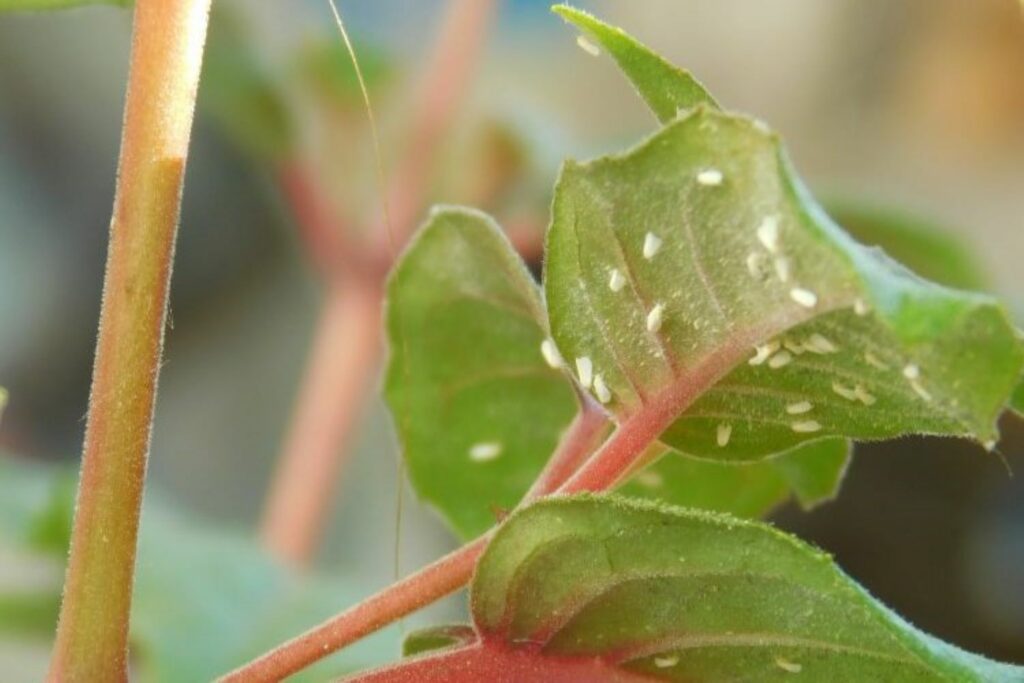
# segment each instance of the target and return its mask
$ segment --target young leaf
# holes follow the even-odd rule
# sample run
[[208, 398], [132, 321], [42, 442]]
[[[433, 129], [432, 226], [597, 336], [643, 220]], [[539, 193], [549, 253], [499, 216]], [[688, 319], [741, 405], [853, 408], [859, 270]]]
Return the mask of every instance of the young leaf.
[[920, 632], [875, 600], [836, 567], [829, 556], [767, 525], [719, 515], [626, 501], [607, 495], [547, 499], [513, 514], [497, 533], [481, 559], [471, 587], [471, 608], [479, 639], [472, 645], [413, 660], [357, 679], [366, 682], [513, 680], [676, 681], [788, 680], [794, 673], [809, 681], [898, 681], [905, 683], [952, 681], [996, 683], [1022, 680], [1024, 668], [1000, 664], [963, 651]]
[[679, 110], [702, 104], [714, 107], [718, 106], [713, 97], [690, 73], [673, 65], [638, 42], [619, 28], [605, 24], [588, 13], [567, 5], [555, 5], [552, 10], [594, 39], [609, 52], [619, 66], [637, 88], [638, 92], [661, 122], [665, 122], [674, 118]]
[[795, 177], [775, 135], [758, 122], [698, 106], [625, 155], [565, 165], [555, 193], [544, 280], [551, 332], [565, 359], [585, 358], [611, 394], [608, 405], [621, 420], [645, 411], [672, 423], [661, 437], [668, 445], [700, 457], [739, 461], [757, 459], [827, 435], [877, 440], [911, 432], [963, 435], [987, 442], [996, 437], [995, 421], [1008, 399], [1024, 357], [1004, 310], [989, 297], [952, 291], [922, 280], [877, 252], [858, 245], [828, 219]]
[[760, 462], [739, 464], [697, 459], [671, 451], [636, 475], [617, 491], [628, 496], [662, 501], [681, 506], [729, 513], [742, 517], [756, 518], [764, 515], [794, 495], [803, 509], [810, 509], [833, 498], [837, 493], [851, 456], [851, 445], [846, 439], [825, 439], [801, 445], [790, 451]]
[[406, 636], [402, 646], [402, 657], [410, 657], [434, 651], [468, 645], [476, 641], [476, 633], [472, 626], [467, 624], [455, 624], [442, 626], [428, 627], [411, 632]]
[[491, 219], [475, 211], [448, 208], [436, 210], [402, 257], [388, 284], [387, 328], [390, 341], [390, 356], [385, 389], [413, 484], [420, 495], [437, 506], [460, 535], [473, 537], [493, 526], [497, 514], [515, 506], [537, 476], [577, 409], [576, 397], [562, 373], [546, 364], [541, 352], [544, 313], [537, 288], [514, 250]]

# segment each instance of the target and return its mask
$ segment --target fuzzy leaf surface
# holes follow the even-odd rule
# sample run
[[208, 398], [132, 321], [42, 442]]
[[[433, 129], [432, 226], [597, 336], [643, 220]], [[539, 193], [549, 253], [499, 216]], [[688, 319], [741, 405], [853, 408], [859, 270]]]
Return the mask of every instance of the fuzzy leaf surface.
[[798, 679], [812, 683], [838, 681], [890, 681], [896, 683], [971, 682], [1008, 683], [1022, 680], [1024, 669], [991, 661], [941, 642], [916, 629], [882, 605], [835, 566], [830, 556], [769, 526], [721, 515], [623, 500], [610, 496], [579, 496], [544, 500], [513, 514], [499, 530], [480, 561], [471, 588], [471, 609], [479, 640], [468, 646], [413, 660], [356, 679], [365, 682], [446, 681], [698, 681], [712, 683], [741, 680], [755, 683]]
[[538, 289], [519, 257], [491, 219], [471, 210], [449, 208], [436, 211], [405, 253], [389, 281], [387, 319], [390, 353], [385, 392], [408, 464], [410, 477], [419, 495], [437, 506], [459, 534], [469, 538], [493, 526], [497, 513], [515, 506], [540, 472], [578, 407], [571, 385], [560, 371], [551, 368], [541, 355], [544, 314]]
[[[555, 193], [544, 280], [551, 332], [565, 359], [586, 358], [611, 394], [609, 406], [621, 420], [644, 410], [675, 411], [679, 418], [661, 436], [668, 445], [699, 457], [736, 461], [755, 460], [828, 435], [877, 440], [911, 432], [967, 436], [986, 442], [996, 437], [995, 420], [1008, 400], [1024, 356], [1003, 308], [991, 298], [947, 289], [920, 279], [879, 252], [857, 244], [821, 211], [793, 173], [776, 136], [757, 121], [700, 107], [679, 117], [625, 155], [565, 164]], [[755, 346], [768, 350], [757, 358]]]

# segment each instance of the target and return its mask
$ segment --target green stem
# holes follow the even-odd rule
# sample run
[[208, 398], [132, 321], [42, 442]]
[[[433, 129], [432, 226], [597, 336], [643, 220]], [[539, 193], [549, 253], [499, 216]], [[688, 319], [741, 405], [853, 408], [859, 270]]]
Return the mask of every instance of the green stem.
[[119, 165], [90, 402], [74, 526], [60, 618], [48, 680], [52, 682], [127, 681], [127, 643], [138, 526], [167, 307], [168, 291], [184, 171], [211, 0], [136, 0], [130, 66]]

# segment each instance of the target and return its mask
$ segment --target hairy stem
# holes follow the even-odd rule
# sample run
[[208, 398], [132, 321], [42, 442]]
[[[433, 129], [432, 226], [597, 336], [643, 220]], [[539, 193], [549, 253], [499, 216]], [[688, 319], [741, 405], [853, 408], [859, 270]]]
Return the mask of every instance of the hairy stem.
[[[314, 663], [320, 659], [461, 588], [470, 580], [478, 558], [486, 548], [492, 534], [487, 534], [312, 629], [220, 679], [221, 683], [277, 681]], [[524, 503], [555, 490], [592, 452], [607, 426], [607, 419], [599, 409], [587, 404], [569, 426], [538, 483], [524, 499]]]
[[128, 623], [132, 594], [137, 535], [166, 315], [169, 285], [185, 164], [211, 0], [136, 0], [124, 124], [91, 394], [74, 526], [59, 623], [48, 681], [126, 681]]
[[221, 683], [268, 683], [278, 681], [314, 663], [320, 659], [459, 589], [469, 581], [478, 559], [486, 547], [489, 536], [478, 539], [378, 593], [361, 603], [288, 642], [265, 655], [219, 679]]
[[355, 280], [337, 282], [328, 290], [292, 421], [272, 484], [262, 528], [263, 543], [278, 557], [295, 566], [306, 566], [314, 553], [335, 491], [343, 454], [365, 401], [368, 387], [376, 374], [381, 347], [381, 294], [376, 287]]

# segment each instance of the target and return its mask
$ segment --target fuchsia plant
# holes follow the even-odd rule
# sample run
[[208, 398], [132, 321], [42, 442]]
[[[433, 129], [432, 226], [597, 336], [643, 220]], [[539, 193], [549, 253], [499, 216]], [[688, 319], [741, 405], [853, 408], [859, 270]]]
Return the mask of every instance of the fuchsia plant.
[[[971, 438], [992, 451], [998, 439], [996, 420], [1005, 409], [1020, 411], [1024, 341], [1001, 305], [990, 297], [930, 283], [846, 234], [819, 206], [796, 174], [775, 131], [759, 120], [724, 110], [699, 82], [619, 30], [573, 8], [559, 4], [554, 11], [578, 29], [583, 50], [612, 57], [659, 120], [657, 130], [621, 154], [562, 165], [555, 187], [540, 287], [494, 219], [470, 208], [435, 206], [383, 283], [374, 276], [332, 279], [321, 335], [375, 318], [384, 291], [384, 328], [389, 345], [385, 391], [413, 485], [468, 543], [460, 549], [221, 678], [225, 681], [277, 681], [469, 584], [471, 623], [425, 629], [408, 637], [402, 662], [353, 677], [352, 681], [774, 681], [798, 674], [805, 680], [1022, 681], [1024, 669], [968, 653], [927, 636], [884, 607], [838, 569], [829, 556], [769, 526], [749, 519], [792, 495], [807, 506], [835, 495], [850, 457], [851, 442], [925, 433]], [[182, 177], [209, 3], [138, 0], [120, 171], [89, 423], [66, 588], [50, 678], [55, 681], [124, 680], [135, 544]], [[307, 560], [326, 493], [298, 514], [294, 506], [311, 474], [321, 473], [344, 425], [321, 443], [307, 438], [342, 391], [311, 370], [264, 533], [271, 547], [296, 564]], [[420, 148], [400, 170], [396, 186], [415, 190], [389, 202], [402, 233], [420, 209], [426, 153]], [[414, 145], [430, 147], [450, 114], [427, 88], [429, 118]], [[302, 171], [282, 163], [282, 179], [299, 209], [311, 207]], [[724, 482], [714, 513], [692, 509], [693, 490]], [[489, 6], [456, 2], [453, 17], [480, 28]], [[314, 369], [341, 362], [324, 343], [311, 362]], [[302, 518], [300, 538], [289, 538], [293, 513]], [[355, 352], [371, 357], [375, 330]]]

